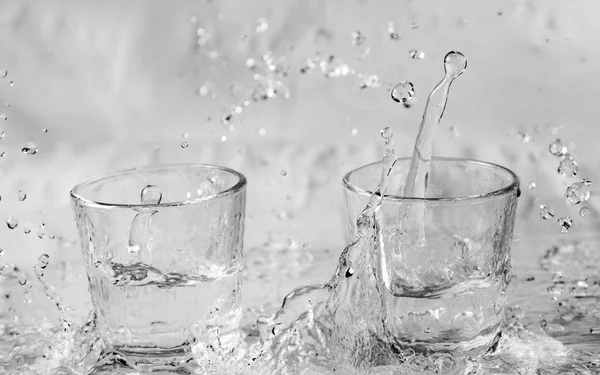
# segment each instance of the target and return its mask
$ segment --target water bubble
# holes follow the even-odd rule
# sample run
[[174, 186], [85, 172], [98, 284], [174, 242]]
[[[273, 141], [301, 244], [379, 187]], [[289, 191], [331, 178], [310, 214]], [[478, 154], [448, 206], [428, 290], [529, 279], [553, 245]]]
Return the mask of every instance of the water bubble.
[[516, 135], [516, 139], [524, 143], [528, 143], [531, 142], [532, 138], [531, 135], [525, 132], [517, 132]]
[[359, 30], [355, 31], [351, 34], [352, 45], [356, 47], [361, 46], [366, 43], [366, 38]]
[[185, 141], [181, 143], [181, 148], [184, 149], [188, 147], [189, 145], [187, 141]]
[[391, 92], [391, 97], [395, 102], [402, 103], [406, 103], [413, 98], [415, 93], [413, 84], [410, 82], [402, 81], [393, 88]]
[[26, 278], [21, 276], [22, 277], [19, 277], [18, 281], [20, 285], [24, 286], [27, 282], [27, 279]]
[[27, 227], [24, 228], [24, 232], [25, 234], [29, 234], [31, 233], [31, 229]]
[[256, 31], [257, 33], [261, 33], [267, 30], [269, 26], [268, 23], [267, 19], [263, 18], [259, 18], [258, 21], [258, 26], [256, 27]]
[[381, 86], [381, 81], [377, 75], [366, 75], [368, 76], [364, 77], [360, 86], [360, 89], [372, 88], [376, 88]]
[[540, 205], [540, 217], [545, 220], [549, 219], [554, 217], [555, 215], [553, 208], [545, 205]]
[[33, 155], [37, 153], [38, 151], [38, 149], [35, 143], [31, 142], [27, 142], [25, 146], [25, 147], [22, 148], [21, 152], [28, 155]]
[[17, 197], [19, 201], [24, 201], [27, 197], [27, 195], [25, 191], [21, 190], [19, 190], [17, 194]]
[[563, 144], [563, 142], [559, 139], [557, 139], [549, 145], [549, 151], [552, 155], [557, 156], [562, 156], [566, 154], [567, 154], [568, 150], [567, 146]]
[[589, 214], [589, 208], [584, 206], [579, 211], [580, 218], [581, 217], [587, 217]]
[[388, 140], [392, 138], [393, 134], [393, 132], [390, 127], [383, 127], [385, 128], [381, 129], [380, 134], [384, 139]]
[[558, 219], [558, 222], [561, 227], [561, 233], [565, 234], [569, 231], [573, 224], [573, 223], [572, 219], [568, 216], [564, 217], [562, 217]]
[[286, 176], [287, 175], [287, 171], [285, 170], [281, 170], [280, 174], [282, 175], [280, 176]]
[[536, 188], [536, 182], [533, 181], [529, 183], [528, 187], [531, 191], [532, 190]]
[[413, 59], [417, 60], [421, 60], [425, 58], [425, 53], [421, 51], [419, 51], [415, 49], [411, 49], [409, 52], [409, 56]]
[[18, 219], [14, 218], [10, 216], [6, 219], [6, 224], [9, 229], [15, 229], [18, 225]]
[[400, 39], [400, 35], [395, 31], [395, 26], [393, 22], [389, 21], [388, 24], [388, 34], [391, 40], [396, 41]]
[[140, 194], [140, 199], [142, 204], [146, 205], [153, 204], [160, 204], [162, 197], [162, 192], [157, 186], [153, 185], [148, 185], [143, 188]]
[[580, 182], [574, 183], [567, 187], [564, 196], [565, 201], [569, 206], [573, 206], [586, 201], [590, 198], [590, 192], [591, 180], [584, 179]]
[[463, 73], [467, 67], [467, 60], [465, 56], [461, 53], [457, 51], [452, 51], [445, 55], [444, 62], [445, 74], [448, 79], [454, 79]]
[[561, 176], [566, 177], [573, 177], [577, 175], [578, 171], [578, 165], [574, 158], [568, 153], [563, 155], [560, 162], [558, 168], [557, 166], [557, 171]]

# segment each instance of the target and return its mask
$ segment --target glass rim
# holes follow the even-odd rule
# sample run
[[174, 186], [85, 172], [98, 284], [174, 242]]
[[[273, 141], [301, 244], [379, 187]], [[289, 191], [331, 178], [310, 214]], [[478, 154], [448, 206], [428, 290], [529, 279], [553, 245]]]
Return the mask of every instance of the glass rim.
[[[99, 175], [86, 179], [73, 187], [70, 192], [70, 197], [87, 207], [108, 208], [152, 208], [177, 207], [209, 201], [233, 195], [243, 190], [247, 184], [247, 180], [244, 175], [230, 168], [212, 164], [192, 163], [177, 163], [173, 164], [163, 164], [155, 166], [136, 167]], [[196, 167], [222, 171], [236, 176], [239, 180], [233, 186], [215, 194], [183, 201], [177, 201], [154, 204], [130, 203], [113, 203], [90, 199], [83, 196], [79, 191], [83, 188], [88, 187], [95, 183], [131, 173], [140, 172], [171, 170], [180, 168], [187, 169], [198, 168]]]
[[[518, 192], [520, 181], [518, 177], [512, 170], [498, 164], [478, 160], [463, 158], [441, 157], [433, 157], [430, 161], [453, 162], [458, 162], [464, 164], [468, 164], [489, 167], [496, 170], [501, 170], [508, 173], [510, 180], [508, 184], [498, 189], [480, 194], [466, 196], [448, 197], [408, 197], [391, 194], [384, 194], [383, 199], [389, 201], [394, 201], [401, 202], [405, 201], [418, 202], [459, 202], [483, 200], [494, 197], [505, 195], [516, 189]], [[359, 171], [382, 163], [382, 161], [377, 161], [369, 163], [353, 169], [346, 173], [343, 178], [343, 182], [344, 188], [354, 193], [365, 196], [370, 197], [374, 192], [364, 189], [349, 181], [351, 176]], [[395, 161], [410, 161], [411, 157], [400, 157]]]

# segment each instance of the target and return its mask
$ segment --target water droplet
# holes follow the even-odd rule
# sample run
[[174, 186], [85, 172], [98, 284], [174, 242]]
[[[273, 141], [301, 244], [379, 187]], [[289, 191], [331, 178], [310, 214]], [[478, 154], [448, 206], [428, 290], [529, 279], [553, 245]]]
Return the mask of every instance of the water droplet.
[[413, 29], [417, 29], [419, 27], [417, 23], [414, 22], [410, 24], [410, 28]]
[[198, 37], [197, 42], [198, 46], [205, 46], [208, 41], [210, 37], [210, 36], [206, 31], [206, 30], [202, 28], [198, 28], [196, 31], [196, 33]]
[[0, 71], [0, 78], [4, 78], [8, 75], [8, 71], [7, 71], [3, 69], [1, 70]]
[[190, 20], [192, 23], [196, 23], [197, 22], [197, 18], [198, 17], [192, 16]]
[[217, 91], [215, 84], [209, 81], [207, 81], [196, 90], [196, 94], [201, 97], [204, 98], [216, 99], [217, 95], [216, 91]]
[[545, 220], [549, 219], [554, 217], [555, 215], [553, 208], [545, 205], [540, 205], [540, 217]]
[[14, 87], [14, 81], [10, 80], [9, 79], [8, 83], [10, 87]]
[[358, 129], [356, 128], [352, 128], [351, 130], [351, 134], [355, 136], [358, 134]]
[[424, 333], [428, 334], [431, 333], [431, 329], [432, 328], [428, 327], [424, 329]]
[[160, 204], [162, 197], [162, 192], [157, 186], [153, 185], [148, 185], [142, 189], [140, 196], [141, 203], [145, 205], [156, 204]]
[[589, 214], [589, 208], [584, 206], [579, 211], [580, 218], [581, 217], [587, 217]]
[[47, 133], [48, 131], [48, 129], [47, 128], [43, 128], [42, 131], [43, 133]]
[[590, 192], [591, 180], [584, 179], [580, 182], [574, 183], [566, 188], [564, 196], [565, 201], [569, 206], [573, 206], [586, 201], [590, 198]]
[[20, 285], [24, 286], [27, 282], [27, 279], [26, 278], [21, 276], [22, 277], [19, 277], [18, 281]]
[[555, 298], [558, 296], [560, 296], [563, 292], [564, 291], [562, 287], [554, 285], [553, 285], [547, 288], [548, 295], [549, 294]]
[[409, 52], [409, 56], [413, 59], [417, 60], [421, 60], [425, 58], [425, 53], [421, 51], [419, 51], [415, 49], [411, 49]]
[[25, 154], [32, 155], [36, 154], [38, 151], [38, 149], [35, 143], [31, 142], [27, 142], [25, 146], [25, 147], [22, 148], [21, 152]]
[[590, 328], [590, 334], [591, 334], [595, 335], [600, 334], [600, 327], [596, 327], [594, 328]]
[[531, 142], [532, 138], [531, 135], [525, 132], [517, 132], [516, 135], [516, 139], [524, 143], [528, 143]]
[[406, 103], [413, 98], [415, 93], [413, 84], [410, 82], [404, 81], [399, 83], [392, 89], [391, 93], [391, 97], [395, 102], [402, 103]]
[[563, 278], [563, 276], [561, 272], [556, 272], [552, 277], [552, 282], [556, 284], [557, 283], [561, 282]]
[[567, 153], [563, 155], [559, 164], [557, 171], [561, 176], [571, 178], [576, 176], [578, 172], [578, 164], [571, 155]]
[[381, 86], [381, 81], [377, 75], [368, 75], [364, 77], [360, 86], [360, 89], [372, 88], [376, 88]]
[[31, 229], [27, 227], [24, 228], [24, 232], [25, 234], [29, 234], [31, 233]]
[[19, 201], [23, 201], [27, 198], [27, 194], [23, 190], [19, 190], [17, 194], [17, 197]]
[[528, 187], [531, 191], [532, 190], [536, 188], [536, 182], [533, 181], [529, 183]]
[[184, 149], [188, 147], [189, 145], [187, 141], [185, 141], [181, 143], [181, 148]]
[[227, 140], [227, 136], [224, 135], [220, 138], [221, 142], [226, 142]]
[[3, 256], [4, 254], [4, 250], [0, 248], [0, 256]]
[[560, 224], [561, 228], [561, 233], [566, 234], [571, 228], [573, 224], [573, 223], [572, 219], [568, 216], [564, 217], [562, 217], [558, 219], [558, 223]]
[[8, 118], [9, 117], [5, 114], [4, 113], [0, 113], [0, 120], [2, 121], [6, 121]]
[[267, 19], [263, 18], [259, 18], [258, 21], [258, 26], [256, 27], [256, 31], [257, 33], [261, 33], [267, 30], [269, 26], [268, 23]]
[[467, 60], [465, 56], [461, 53], [457, 51], [451, 51], [445, 56], [444, 60], [445, 74], [447, 78], [451, 79], [455, 79], [464, 72], [467, 67]]
[[400, 39], [400, 35], [395, 31], [395, 26], [393, 22], [389, 21], [388, 24], [388, 34], [391, 40], [396, 41]]
[[15, 229], [18, 225], [18, 219], [14, 218], [10, 216], [6, 219], [6, 224], [9, 229]]
[[8, 263], [7, 262], [0, 270], [0, 275], [4, 276], [8, 276], [12, 275], [15, 271], [15, 267], [14, 264]]
[[352, 41], [352, 45], [356, 47], [361, 46], [366, 43], [366, 38], [359, 30], [355, 31], [351, 34]]
[[392, 138], [393, 134], [393, 132], [390, 127], [383, 127], [385, 128], [381, 129], [380, 134], [384, 139], [388, 140]]
[[549, 151], [552, 155], [557, 156], [562, 156], [566, 154], [567, 154], [568, 150], [567, 146], [559, 139], [557, 139], [549, 145]]
[[287, 175], [287, 171], [285, 170], [281, 170], [280, 174], [282, 175], [280, 176], [286, 176]]
[[42, 231], [38, 231], [37, 234], [37, 235], [39, 239], [43, 239], [45, 236], [45, 235]]
[[267, 132], [266, 129], [262, 128], [261, 127], [258, 131], [259, 135], [263, 136], [266, 135]]
[[288, 194], [287, 196], [286, 194], [286, 200], [291, 200], [292, 198], [292, 196]]

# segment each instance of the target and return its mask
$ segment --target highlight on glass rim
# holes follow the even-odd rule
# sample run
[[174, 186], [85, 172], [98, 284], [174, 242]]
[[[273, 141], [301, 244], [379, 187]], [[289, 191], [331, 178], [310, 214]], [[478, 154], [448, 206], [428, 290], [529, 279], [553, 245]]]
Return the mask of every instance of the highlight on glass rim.
[[600, 56], [594, 47], [600, 3], [587, 0], [577, 6], [555, 1], [417, 2], [408, 0], [286, 1], [196, 0], [184, 2], [138, 1], [29, 2], [6, 0], [0, 6], [0, 218], [5, 224], [0, 227], [0, 374], [20, 375], [197, 374], [269, 375], [514, 374], [600, 374], [600, 204], [596, 199], [600, 136], [595, 105], [600, 85]]

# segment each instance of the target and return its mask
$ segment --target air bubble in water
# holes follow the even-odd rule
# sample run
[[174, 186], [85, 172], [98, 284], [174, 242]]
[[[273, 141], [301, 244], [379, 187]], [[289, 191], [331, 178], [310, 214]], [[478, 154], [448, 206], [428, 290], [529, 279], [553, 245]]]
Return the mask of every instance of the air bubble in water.
[[563, 144], [561, 140], [557, 139], [549, 145], [549, 151], [552, 155], [557, 156], [562, 156], [566, 154], [567, 154], [568, 150], [567, 146]]
[[359, 30], [355, 31], [351, 34], [352, 42], [353, 46], [357, 47], [360, 46], [361, 46], [366, 43], [366, 38]]
[[198, 37], [197, 42], [198, 45], [202, 47], [205, 46], [209, 39], [209, 35], [206, 31], [206, 30], [202, 28], [198, 28], [196, 32], [196, 33]]
[[393, 132], [390, 127], [383, 127], [385, 128], [381, 129], [380, 134], [384, 139], [388, 140], [392, 138], [393, 134]]
[[225, 135], [223, 135], [220, 140], [222, 141], [220, 142], [226, 142], [227, 140], [227, 136]]
[[573, 177], [577, 175], [578, 171], [578, 165], [575, 159], [571, 155], [567, 153], [562, 156], [558, 167], [557, 171], [561, 176], [566, 177]]
[[540, 217], [545, 220], [549, 219], [554, 217], [555, 215], [553, 208], [545, 205], [540, 205]]
[[185, 141], [181, 143], [181, 148], [184, 149], [188, 147], [189, 145], [187, 141]]
[[590, 192], [591, 180], [584, 179], [580, 182], [574, 183], [566, 188], [564, 196], [565, 201], [569, 206], [573, 206], [586, 201], [590, 198]]
[[569, 231], [573, 224], [573, 223], [572, 219], [568, 216], [564, 217], [562, 217], [558, 219], [558, 223], [560, 224], [561, 228], [561, 233], [565, 234]]
[[27, 195], [25, 191], [21, 190], [19, 190], [17, 194], [17, 197], [19, 201], [24, 201], [27, 197]]
[[400, 39], [400, 38], [399, 34], [395, 31], [395, 27], [394, 23], [390, 21], [389, 23], [388, 21], [388, 34], [391, 40], [396, 41]]
[[421, 60], [425, 58], [425, 53], [421, 51], [419, 51], [415, 49], [411, 49], [409, 52], [409, 56], [413, 59], [417, 60]]
[[391, 97], [395, 102], [402, 103], [406, 103], [413, 98], [415, 93], [413, 84], [410, 82], [404, 81], [399, 83], [392, 89], [391, 93]]
[[579, 215], [582, 217], [587, 217], [589, 214], [589, 208], [584, 206], [579, 211]]
[[21, 152], [28, 155], [33, 155], [37, 153], [38, 151], [38, 149], [35, 143], [31, 142], [27, 142], [25, 146], [25, 147], [22, 148]]
[[15, 229], [18, 225], [18, 219], [14, 218], [10, 216], [6, 219], [6, 224], [9, 229]]
[[140, 194], [140, 199], [142, 204], [146, 205], [153, 204], [160, 204], [162, 197], [162, 192], [157, 186], [153, 185], [148, 185], [143, 188]]

